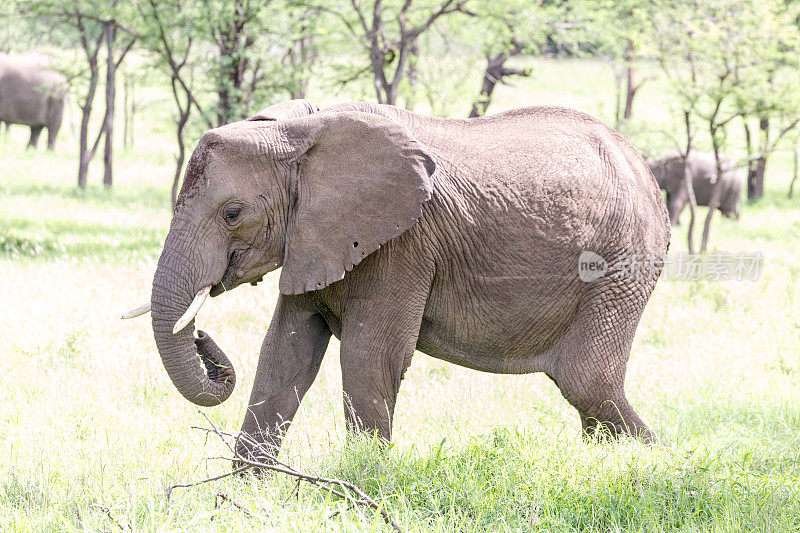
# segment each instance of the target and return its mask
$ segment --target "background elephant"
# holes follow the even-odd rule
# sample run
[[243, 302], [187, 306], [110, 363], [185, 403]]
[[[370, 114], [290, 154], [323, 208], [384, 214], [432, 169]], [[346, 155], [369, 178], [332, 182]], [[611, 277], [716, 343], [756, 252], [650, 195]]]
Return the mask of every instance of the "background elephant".
[[[658, 159], [651, 159], [646, 162], [654, 175], [661, 189], [666, 191], [666, 201], [671, 223], [675, 225], [679, 224], [679, 217], [689, 200], [687, 190], [683, 184], [684, 168], [684, 160], [681, 154], [675, 153]], [[710, 204], [717, 173], [715, 159], [713, 153], [708, 153], [692, 151], [687, 158], [697, 205], [706, 206]], [[726, 160], [723, 164], [721, 191], [718, 208], [726, 217], [738, 219], [740, 214], [740, 200], [745, 178], [731, 166], [730, 162]]]
[[[191, 158], [153, 282], [151, 303], [154, 338], [168, 373], [179, 392], [196, 404], [210, 406], [223, 402], [232, 392], [236, 377], [227, 357], [204, 331], [194, 338], [194, 316], [207, 295], [215, 296], [244, 283], [257, 284], [266, 273], [281, 267], [279, 300], [263, 343], [243, 432], [252, 440], [239, 442], [240, 452], [257, 454], [256, 445], [278, 445], [302, 398], [315, 378], [331, 334], [341, 339], [341, 366], [348, 427], [370, 430], [389, 440], [397, 391], [416, 348], [442, 360], [493, 373], [546, 372], [577, 411], [588, 434], [603, 426], [613, 434], [630, 433], [651, 442], [656, 438], [626, 400], [623, 383], [633, 335], [662, 266], [671, 232], [659, 189], [639, 154], [617, 132], [578, 111], [538, 106], [471, 120], [433, 118], [385, 105], [363, 103], [341, 104], [322, 111], [302, 99], [270, 107], [250, 119], [211, 130], [202, 137]], [[587, 253], [603, 267], [599, 275], [586, 279], [579, 274]], [[638, 259], [651, 265], [633, 274], [625, 266]]]
[[54, 149], [56, 137], [61, 125], [67, 93], [67, 80], [62, 74], [46, 69], [36, 62], [29, 61], [6, 54], [0, 53], [0, 121], [5, 122], [7, 128], [12, 124], [21, 124], [31, 127], [31, 132], [28, 147], [36, 147], [42, 128], [48, 128], [48, 149]]

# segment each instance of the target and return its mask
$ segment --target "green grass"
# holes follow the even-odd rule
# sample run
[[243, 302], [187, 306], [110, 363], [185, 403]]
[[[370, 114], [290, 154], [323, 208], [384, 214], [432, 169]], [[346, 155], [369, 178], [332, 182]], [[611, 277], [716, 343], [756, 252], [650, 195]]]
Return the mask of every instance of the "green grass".
[[15, 259], [30, 257], [64, 258], [75, 257], [110, 260], [157, 257], [163, 243], [164, 233], [162, 229], [157, 229], [111, 225], [98, 225], [86, 222], [81, 222], [50, 220], [44, 222], [25, 217], [11, 218], [1, 217], [0, 222], [0, 254], [6, 254]]
[[[333, 339], [317, 380], [302, 404], [281, 458], [306, 471], [344, 478], [359, 484], [409, 531], [799, 531], [800, 523], [800, 200], [787, 201], [789, 158], [781, 153], [770, 165], [765, 199], [745, 207], [739, 223], [716, 217], [712, 230], [713, 251], [763, 253], [764, 260], [758, 281], [660, 281], [640, 324], [629, 364], [627, 390], [632, 402], [661, 438], [664, 446], [649, 448], [635, 441], [586, 443], [580, 438], [577, 414], [544, 375], [502, 376], [476, 372], [417, 354], [402, 387], [396, 413], [393, 445], [381, 450], [368, 440], [345, 439], [337, 342]], [[172, 387], [156, 352], [148, 318], [122, 323], [118, 315], [148, 299], [156, 258], [168, 227], [172, 143], [161, 104], [139, 118], [136, 148], [120, 152], [113, 191], [98, 186], [99, 167], [94, 167], [89, 190], [75, 191], [74, 142], [66, 131], [55, 154], [22, 151], [26, 131], [17, 127], [0, 147], [0, 326], [3, 331], [0, 418], [0, 529], [15, 531], [231, 531], [386, 530], [375, 511], [355, 507], [305, 485], [296, 494], [294, 481], [284, 476], [230, 478], [164, 495], [167, 486], [226, 472], [230, 464], [203, 459], [226, 452], [219, 442], [190, 427], [206, 422]], [[244, 287], [213, 300], [197, 317], [232, 357], [240, 380], [227, 403], [204, 412], [218, 425], [234, 432], [239, 428], [252, 383], [259, 347], [277, 298], [277, 273], [256, 288]], [[498, 88], [495, 110], [536, 103], [565, 103], [608, 119], [612, 78], [606, 66], [595, 61], [535, 61], [533, 78]], [[636, 108], [640, 121], [633, 136], [649, 146], [663, 146], [661, 131], [670, 121], [670, 103], [655, 80], [645, 85]], [[671, 252], [685, 251], [686, 214], [673, 234]], [[466, 112], [468, 99], [452, 107]]]

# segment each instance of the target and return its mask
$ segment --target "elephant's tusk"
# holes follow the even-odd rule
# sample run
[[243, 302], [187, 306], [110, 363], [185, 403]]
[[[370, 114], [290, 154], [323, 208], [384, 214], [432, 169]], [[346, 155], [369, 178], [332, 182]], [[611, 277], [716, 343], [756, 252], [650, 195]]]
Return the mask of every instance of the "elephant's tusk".
[[177, 321], [173, 329], [173, 334], [175, 334], [182, 330], [188, 323], [192, 321], [210, 293], [211, 285], [210, 285], [203, 288], [197, 293], [192, 302], [184, 314]]
[[151, 303], [146, 304], [131, 310], [125, 313], [120, 317], [123, 319], [129, 319], [137, 317], [145, 314], [151, 311]]

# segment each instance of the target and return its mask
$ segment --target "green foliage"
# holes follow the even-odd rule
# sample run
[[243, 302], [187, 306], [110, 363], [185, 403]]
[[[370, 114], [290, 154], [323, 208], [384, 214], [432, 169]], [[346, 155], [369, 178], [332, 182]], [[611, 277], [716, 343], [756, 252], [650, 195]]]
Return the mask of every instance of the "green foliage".
[[728, 0], [721, 2], [657, 2], [651, 12], [654, 25], [653, 55], [671, 80], [672, 89], [683, 103], [685, 110], [692, 110], [708, 121], [715, 113], [718, 121], [736, 115], [759, 115], [773, 112], [793, 116], [800, 114], [800, 96], [796, 90], [800, 77], [800, 32], [796, 23], [800, 6], [776, 0], [755, 3], [743, 0]]

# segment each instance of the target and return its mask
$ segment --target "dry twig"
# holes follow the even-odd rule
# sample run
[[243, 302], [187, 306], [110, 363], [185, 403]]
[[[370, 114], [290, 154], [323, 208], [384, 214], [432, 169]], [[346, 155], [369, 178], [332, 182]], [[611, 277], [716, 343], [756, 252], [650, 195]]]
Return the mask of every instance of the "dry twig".
[[131, 526], [127, 524], [123, 526], [120, 522], [114, 515], [109, 507], [103, 505], [97, 504], [91, 504], [90, 507], [98, 510], [105, 514], [113, 524], [117, 526], [121, 530], [132, 530]]
[[[312, 475], [301, 472], [278, 460], [272, 450], [265, 445], [254, 441], [250, 436], [243, 433], [234, 434], [220, 430], [210, 419], [206, 414], [198, 410], [212, 428], [194, 427], [192, 428], [217, 435], [228, 450], [232, 452], [232, 457], [221, 456], [214, 458], [229, 461], [238, 466], [229, 472], [192, 483], [171, 485], [167, 490], [167, 500], [171, 495], [173, 490], [177, 488], [187, 488], [229, 477], [247, 470], [254, 469], [276, 472], [288, 475], [297, 479], [296, 491], [300, 483], [304, 481], [348, 502], [357, 505], [366, 506], [379, 512], [384, 521], [396, 531], [401, 533], [402, 529], [382, 506], [354, 484], [345, 480]], [[241, 455], [230, 442], [240, 440], [256, 453], [251, 454], [263, 459], [258, 460]], [[243, 511], [247, 512], [243, 507], [232, 500], [225, 495], [221, 493], [216, 496], [218, 504], [221, 497]]]
[[217, 493], [215, 500], [215, 509], [220, 507], [221, 503], [226, 501], [228, 502], [248, 516], [252, 516], [252, 513], [245, 508], [244, 506], [232, 499], [225, 493]]

